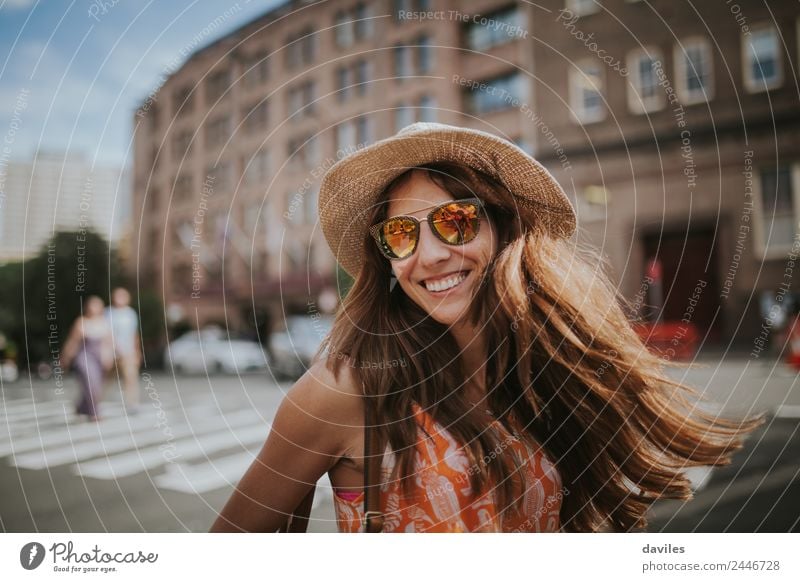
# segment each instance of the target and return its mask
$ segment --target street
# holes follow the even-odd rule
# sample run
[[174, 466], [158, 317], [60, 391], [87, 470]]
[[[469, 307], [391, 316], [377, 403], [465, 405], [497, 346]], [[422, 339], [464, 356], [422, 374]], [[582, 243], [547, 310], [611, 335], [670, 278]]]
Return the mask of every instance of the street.
[[[26, 379], [2, 386], [0, 409], [0, 525], [5, 532], [187, 532], [206, 532], [266, 437], [276, 408], [290, 384], [277, 384], [264, 375], [175, 377], [162, 373], [142, 376], [142, 405], [137, 415], [125, 415], [116, 384], [109, 383], [101, 412], [103, 420], [96, 424], [75, 421], [72, 409], [78, 390], [73, 378], [65, 379], [63, 394], [57, 394], [54, 382]], [[703, 368], [689, 371], [685, 379], [722, 404], [723, 411], [732, 414], [762, 410], [779, 411], [750, 440], [731, 466], [692, 474], [700, 487], [691, 503], [659, 502], [652, 510], [649, 531], [799, 531], [800, 510], [800, 389], [796, 385], [797, 375], [774, 362], [716, 355], [703, 358]], [[308, 531], [336, 532], [329, 480], [320, 480]]]

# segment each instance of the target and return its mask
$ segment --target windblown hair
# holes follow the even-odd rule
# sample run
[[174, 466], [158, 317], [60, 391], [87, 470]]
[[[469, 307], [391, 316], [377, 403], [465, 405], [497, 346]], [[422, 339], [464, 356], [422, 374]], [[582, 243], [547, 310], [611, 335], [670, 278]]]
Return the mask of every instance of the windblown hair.
[[[478, 196], [484, 201], [498, 239], [497, 254], [480, 279], [468, 317], [487, 339], [486, 404], [510, 430], [510, 413], [556, 465], [562, 479], [561, 527], [566, 531], [627, 530], [646, 527], [645, 511], [659, 498], [689, 499], [692, 491], [684, 470], [692, 466], [729, 464], [731, 456], [762, 419], [726, 420], [699, 409], [695, 390], [666, 376], [663, 368], [682, 366], [648, 351], [625, 314], [632, 309], [603, 272], [608, 267], [597, 251], [547, 234], [530, 211], [521, 211], [512, 194], [492, 177], [460, 164], [443, 162], [416, 167], [456, 199]], [[446, 326], [438, 323], [405, 295], [399, 284], [389, 291], [391, 267], [367, 233], [364, 240], [365, 263], [339, 310], [331, 333], [322, 344], [318, 356], [328, 351], [327, 364], [337, 377], [342, 366], [352, 365], [355, 379], [364, 384], [365, 404], [374, 407], [383, 444], [388, 442], [397, 457], [396, 475], [407, 493], [412, 481], [418, 427], [410, 408], [415, 401], [458, 440], [471, 463], [482, 468], [469, 477], [473, 491], [492, 491], [501, 510], [518, 511], [523, 497], [516, 474], [521, 464], [510, 452], [481, 463], [500, 443], [495, 431], [486, 430], [485, 416], [466, 400], [462, 387], [467, 377], [458, 346]], [[385, 218], [390, 194], [411, 176], [412, 168], [389, 184], [372, 211], [371, 224]]]

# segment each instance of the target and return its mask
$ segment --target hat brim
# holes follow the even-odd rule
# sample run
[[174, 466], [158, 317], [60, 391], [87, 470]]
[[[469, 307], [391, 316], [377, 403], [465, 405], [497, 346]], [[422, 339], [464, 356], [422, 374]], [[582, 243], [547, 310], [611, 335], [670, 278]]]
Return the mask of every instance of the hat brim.
[[564, 191], [545, 168], [513, 143], [483, 131], [435, 124], [437, 128], [387, 138], [355, 152], [335, 163], [322, 178], [319, 199], [319, 211], [322, 230], [336, 259], [352, 277], [357, 275], [363, 263], [363, 247], [371, 210], [388, 184], [396, 177], [413, 167], [433, 162], [450, 161], [459, 162], [495, 178], [510, 191], [523, 209], [534, 212], [535, 222], [555, 237], [570, 237], [576, 229], [576, 219], [573, 207]]

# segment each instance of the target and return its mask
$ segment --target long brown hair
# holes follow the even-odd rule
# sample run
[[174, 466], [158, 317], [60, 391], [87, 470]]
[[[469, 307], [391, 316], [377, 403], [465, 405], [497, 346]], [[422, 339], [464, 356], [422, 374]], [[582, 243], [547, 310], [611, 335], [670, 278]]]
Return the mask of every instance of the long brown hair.
[[[666, 366], [684, 366], [650, 353], [635, 332], [626, 313], [631, 306], [610, 283], [605, 262], [595, 249], [548, 235], [537, 223], [534, 213], [520, 210], [511, 193], [495, 179], [461, 164], [442, 162], [415, 167], [457, 199], [478, 196], [484, 201], [498, 239], [498, 253], [481, 278], [468, 317], [487, 339], [486, 403], [510, 431], [510, 414], [554, 461], [563, 482], [561, 522], [565, 531], [628, 530], [646, 526], [646, 509], [658, 498], [688, 499], [692, 494], [684, 469], [694, 466], [727, 464], [747, 433], [761, 422], [760, 417], [733, 422], [699, 410], [695, 390], [665, 375]], [[482, 469], [469, 472], [473, 491], [492, 489], [499, 508], [518, 511], [523, 496], [518, 488], [520, 461], [513, 454], [497, 455], [492, 462], [484, 462], [490, 452], [505, 448], [461, 390], [467, 376], [457, 344], [446, 326], [438, 323], [405, 295], [398, 284], [390, 291], [391, 266], [366, 233], [364, 265], [339, 310], [331, 333], [321, 345], [318, 357], [327, 352], [327, 364], [337, 377], [342, 365], [352, 365], [356, 379], [364, 384], [365, 403], [376, 411], [381, 435], [397, 456], [396, 472], [407, 495], [410, 491], [419, 429], [410, 408], [416, 402], [460, 442], [471, 464]], [[390, 194], [410, 177], [413, 168], [390, 183], [371, 212], [372, 224], [384, 218]]]

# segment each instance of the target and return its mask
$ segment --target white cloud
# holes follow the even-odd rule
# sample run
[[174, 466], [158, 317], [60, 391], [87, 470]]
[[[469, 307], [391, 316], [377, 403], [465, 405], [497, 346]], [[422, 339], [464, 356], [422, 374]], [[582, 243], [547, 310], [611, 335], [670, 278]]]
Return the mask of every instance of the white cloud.
[[37, 0], [5, 0], [0, 7], [0, 9], [5, 8], [11, 10], [27, 9], [33, 5]]

